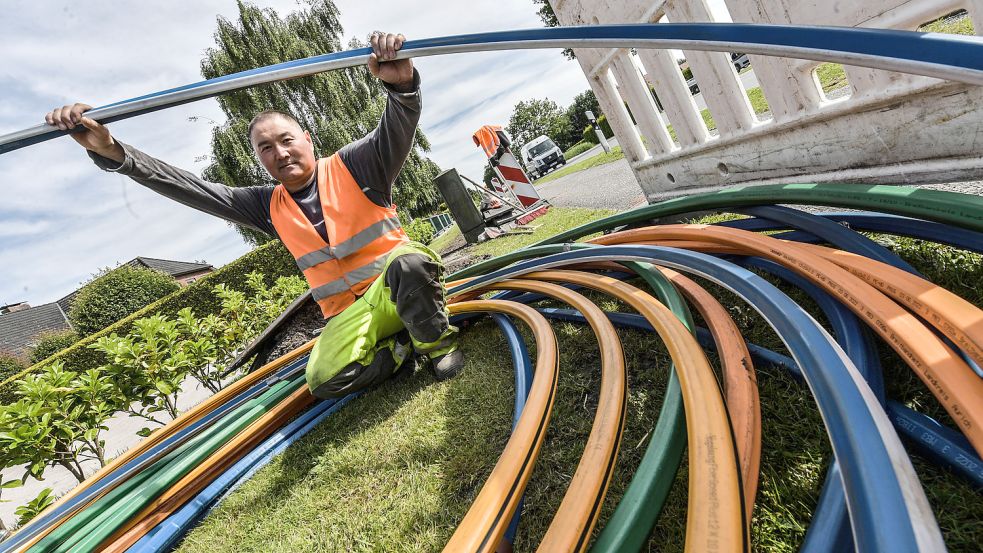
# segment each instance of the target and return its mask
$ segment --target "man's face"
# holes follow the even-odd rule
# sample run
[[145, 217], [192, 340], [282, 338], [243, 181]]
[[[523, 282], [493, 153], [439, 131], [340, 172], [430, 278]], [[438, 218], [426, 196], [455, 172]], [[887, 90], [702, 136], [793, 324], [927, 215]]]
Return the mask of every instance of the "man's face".
[[266, 169], [273, 178], [284, 185], [291, 192], [299, 190], [309, 182], [314, 172], [316, 163], [312, 141], [308, 132], [304, 131], [294, 122], [280, 116], [271, 116], [260, 121], [254, 126], [250, 139], [256, 154]]

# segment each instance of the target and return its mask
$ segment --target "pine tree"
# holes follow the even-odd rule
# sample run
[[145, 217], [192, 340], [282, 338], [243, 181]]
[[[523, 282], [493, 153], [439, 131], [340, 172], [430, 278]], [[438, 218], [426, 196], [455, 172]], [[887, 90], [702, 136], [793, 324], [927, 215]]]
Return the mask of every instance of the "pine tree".
[[[247, 134], [248, 123], [255, 114], [268, 108], [292, 113], [303, 127], [311, 132], [317, 157], [330, 155], [346, 144], [365, 135], [377, 125], [385, 107], [386, 95], [382, 84], [362, 66], [264, 85], [220, 96], [218, 100], [228, 119], [227, 123], [213, 130], [212, 145], [213, 161], [204, 171], [204, 178], [232, 186], [255, 186], [272, 183], [271, 179], [254, 155]], [[219, 16], [215, 38], [217, 46], [207, 51], [201, 66], [203, 77], [211, 78], [273, 64], [341, 50], [342, 29], [337, 8], [331, 0], [312, 0], [307, 8], [281, 18], [273, 9], [263, 9], [239, 0], [239, 19], [234, 22]], [[394, 201], [405, 220], [434, 211], [441, 200], [432, 180], [440, 168], [423, 154], [429, 151], [430, 145], [423, 133], [417, 129], [414, 146], [394, 187]], [[237, 225], [238, 230], [249, 243], [260, 244], [272, 239], [269, 235]], [[347, 48], [358, 48], [365, 45], [353, 40]]]

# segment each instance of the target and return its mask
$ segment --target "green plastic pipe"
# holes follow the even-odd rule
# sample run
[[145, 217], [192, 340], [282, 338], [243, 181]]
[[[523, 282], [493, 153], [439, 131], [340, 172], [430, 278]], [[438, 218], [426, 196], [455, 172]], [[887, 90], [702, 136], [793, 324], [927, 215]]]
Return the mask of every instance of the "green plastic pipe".
[[[591, 552], [608, 552], [637, 551], [643, 548], [661, 512], [675, 478], [686, 447], [685, 417], [680, 387], [674, 364], [672, 366], [662, 407], [645, 453], [629, 485], [615, 510], [591, 548]], [[656, 295], [681, 321], [693, 333], [695, 327], [688, 306], [668, 279], [651, 264], [634, 262], [622, 262], [624, 266], [642, 277]]]
[[977, 231], [983, 231], [983, 197], [960, 193], [898, 186], [845, 184], [784, 184], [778, 185], [744, 186], [733, 187], [714, 192], [683, 197], [668, 200], [588, 223], [553, 236], [533, 245], [537, 246], [568, 241], [619, 226], [665, 216], [724, 207], [736, 207], [765, 204], [780, 204], [784, 203], [831, 206], [875, 211], [895, 214], [938, 222]]

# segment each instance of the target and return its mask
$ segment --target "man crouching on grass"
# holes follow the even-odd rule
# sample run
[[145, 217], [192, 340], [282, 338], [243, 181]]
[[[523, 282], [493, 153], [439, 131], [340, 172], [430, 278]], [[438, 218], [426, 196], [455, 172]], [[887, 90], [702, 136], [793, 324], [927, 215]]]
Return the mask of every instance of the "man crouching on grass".
[[393, 60], [405, 37], [376, 31], [371, 36], [370, 73], [382, 81], [388, 93], [387, 107], [377, 129], [326, 158], [316, 158], [311, 136], [290, 114], [267, 110], [256, 115], [248, 126], [250, 144], [276, 185], [236, 188], [206, 181], [115, 140], [106, 127], [83, 115], [91, 106], [79, 103], [52, 110], [44, 120], [63, 130], [83, 126], [72, 135], [101, 169], [123, 174], [158, 193], [215, 216], [278, 236], [297, 261], [327, 322], [312, 352], [307, 367], [307, 381], [313, 395], [320, 398], [341, 397], [377, 384], [391, 377], [415, 351], [430, 358], [437, 380], [451, 378], [463, 368], [464, 356], [457, 346], [457, 328], [449, 324], [440, 256], [422, 244], [408, 240], [392, 204], [392, 187], [410, 151], [421, 110], [420, 78], [411, 60]]

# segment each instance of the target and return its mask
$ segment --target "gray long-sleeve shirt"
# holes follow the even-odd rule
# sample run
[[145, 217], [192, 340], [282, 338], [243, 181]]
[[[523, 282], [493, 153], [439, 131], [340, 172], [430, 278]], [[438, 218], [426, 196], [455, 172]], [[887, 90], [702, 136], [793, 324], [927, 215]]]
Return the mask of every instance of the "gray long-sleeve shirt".
[[[233, 187], [206, 181], [191, 173], [155, 158], [127, 144], [120, 142], [125, 154], [122, 164], [88, 151], [89, 155], [99, 168], [127, 176], [144, 186], [174, 200], [209, 214], [277, 236], [270, 214], [270, 202], [274, 186]], [[381, 206], [390, 206], [393, 184], [410, 151], [422, 108], [419, 73], [414, 70], [413, 91], [402, 93], [385, 83], [388, 94], [387, 106], [378, 126], [366, 136], [341, 148], [338, 153], [356, 181], [370, 200]], [[298, 205], [324, 239], [328, 241], [316, 181], [292, 195]]]

